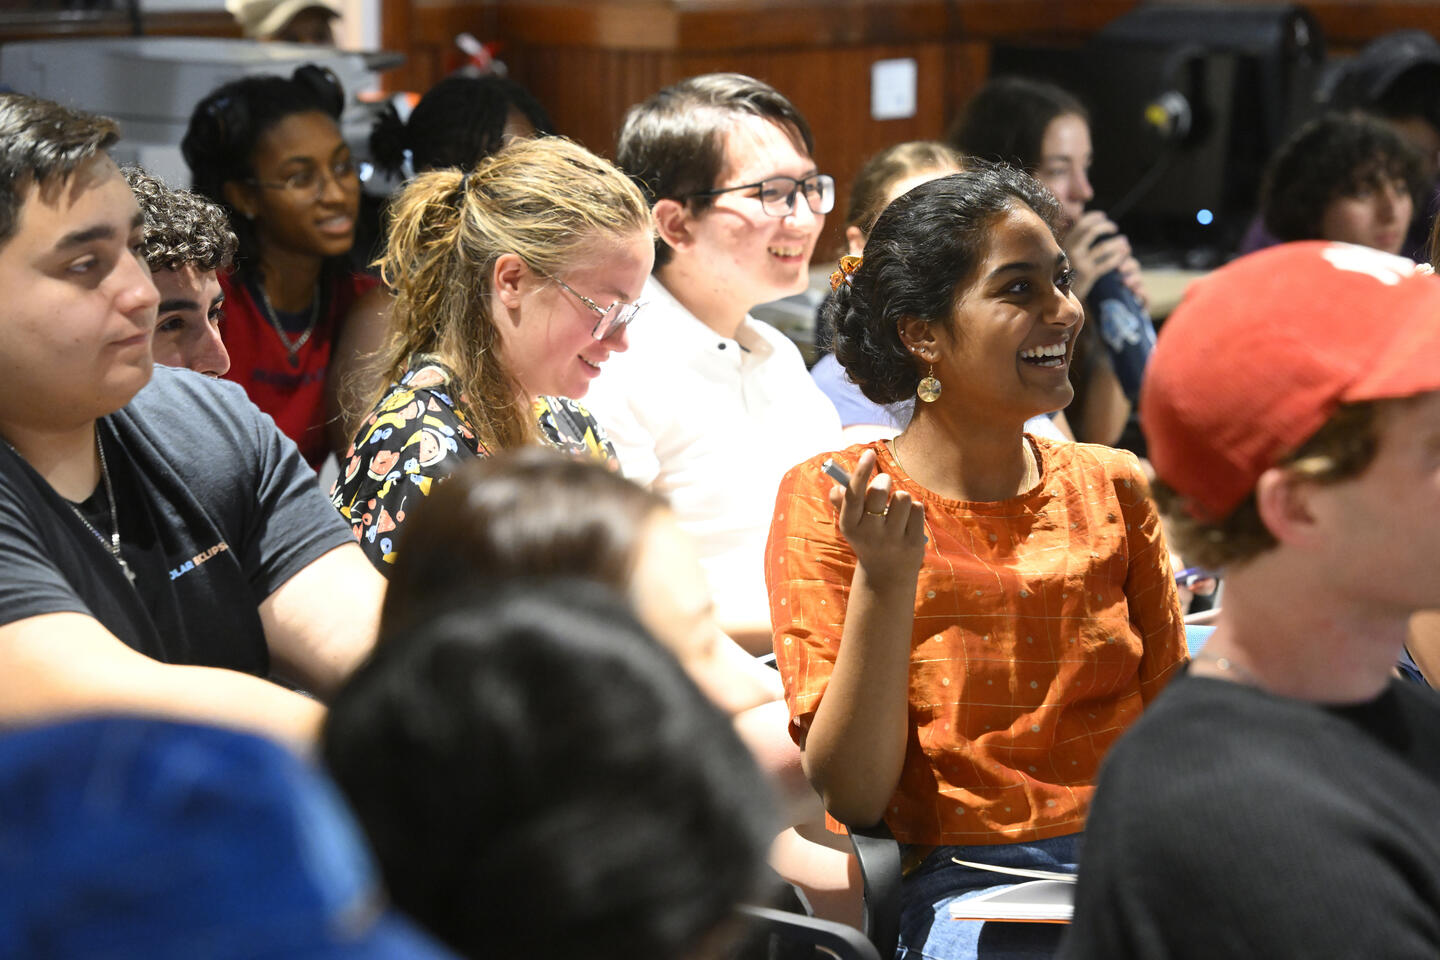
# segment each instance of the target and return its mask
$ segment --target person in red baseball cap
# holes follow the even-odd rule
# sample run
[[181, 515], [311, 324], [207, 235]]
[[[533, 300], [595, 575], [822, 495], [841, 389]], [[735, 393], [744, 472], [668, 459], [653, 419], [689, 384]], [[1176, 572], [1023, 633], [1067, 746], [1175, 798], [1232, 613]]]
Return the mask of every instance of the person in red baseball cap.
[[1440, 281], [1403, 258], [1348, 244], [1307, 242], [1280, 245], [1240, 259], [1193, 285], [1160, 334], [1141, 395], [1141, 416], [1158, 482], [1154, 487], [1188, 559], [1226, 569], [1226, 594], [1216, 631], [1200, 654], [1109, 755], [1091, 811], [1066, 958], [1440, 957], [1440, 699], [1433, 690], [1394, 676], [1412, 614], [1440, 605], [1440, 405]]

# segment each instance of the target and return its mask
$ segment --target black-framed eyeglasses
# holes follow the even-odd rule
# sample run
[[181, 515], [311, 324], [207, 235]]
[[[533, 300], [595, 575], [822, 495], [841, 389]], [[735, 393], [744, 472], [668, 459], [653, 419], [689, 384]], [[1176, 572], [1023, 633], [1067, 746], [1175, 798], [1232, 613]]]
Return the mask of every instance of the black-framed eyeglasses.
[[829, 213], [833, 210], [835, 201], [835, 180], [828, 174], [814, 174], [803, 179], [781, 176], [772, 177], [758, 182], [699, 192], [691, 195], [695, 197], [710, 197], [739, 190], [757, 190], [763, 209], [768, 215], [781, 218], [795, 213], [795, 200], [797, 193], [803, 193], [810, 210], [817, 215]]
[[575, 297], [596, 314], [598, 319], [591, 332], [592, 338], [597, 341], [605, 340], [628, 325], [644, 305], [644, 301], [632, 303], [617, 299], [607, 307], [602, 307], [592, 299], [578, 292], [558, 277], [550, 277], [556, 284]]
[[273, 181], [251, 178], [245, 182], [262, 188], [284, 190], [317, 201], [325, 190], [326, 174], [343, 188], [355, 183], [367, 182], [373, 174], [373, 167], [369, 162], [357, 161], [352, 157], [348, 156], [323, 167], [305, 166], [281, 180]]

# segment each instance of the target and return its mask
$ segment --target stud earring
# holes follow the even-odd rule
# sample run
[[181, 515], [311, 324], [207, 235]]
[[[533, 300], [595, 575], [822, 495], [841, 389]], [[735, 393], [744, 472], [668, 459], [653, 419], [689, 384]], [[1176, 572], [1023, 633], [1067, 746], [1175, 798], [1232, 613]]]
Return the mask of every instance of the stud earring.
[[942, 390], [941, 382], [933, 376], [933, 363], [926, 376], [919, 381], [916, 390], [917, 397], [922, 401], [928, 403], [933, 403], [940, 397]]

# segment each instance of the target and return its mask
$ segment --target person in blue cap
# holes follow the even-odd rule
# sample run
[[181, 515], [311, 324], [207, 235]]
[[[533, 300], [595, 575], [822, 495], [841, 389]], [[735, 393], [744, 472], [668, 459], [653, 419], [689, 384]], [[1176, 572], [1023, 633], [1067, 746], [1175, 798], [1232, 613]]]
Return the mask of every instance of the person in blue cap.
[[154, 960], [444, 960], [453, 956], [389, 907], [364, 841], [333, 787], [289, 751], [265, 739], [239, 732], [154, 718], [107, 716], [34, 727], [0, 737], [0, 957], [69, 960], [144, 957]]

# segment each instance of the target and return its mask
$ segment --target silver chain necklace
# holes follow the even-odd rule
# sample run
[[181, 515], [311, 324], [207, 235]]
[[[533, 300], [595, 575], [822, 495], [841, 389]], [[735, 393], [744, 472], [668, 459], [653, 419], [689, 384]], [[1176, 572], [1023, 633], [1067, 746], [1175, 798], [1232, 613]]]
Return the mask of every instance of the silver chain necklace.
[[82, 523], [108, 550], [133, 588], [136, 580], [135, 574], [121, 553], [120, 538], [116, 501], [100, 434], [97, 424], [95, 439], [101, 471], [101, 478], [105, 491], [109, 510], [111, 531], [108, 538], [90, 522], [77, 505], [67, 499], [66, 503]]
[[293, 368], [299, 368], [299, 351], [307, 343], [315, 329], [319, 318], [320, 308], [320, 284], [316, 283], [313, 293], [310, 316], [306, 327], [293, 341], [287, 334], [278, 319], [277, 315], [268, 298], [262, 281], [254, 285], [259, 295], [259, 305], [266, 319], [287, 351], [289, 364]]
[[[116, 502], [97, 422], [95, 433], [96, 448], [101, 469], [101, 476], [107, 498], [111, 523], [111, 534], [108, 538], [91, 523], [80, 510], [77, 505], [66, 498], [61, 498], [86, 528], [105, 546], [133, 587], [135, 583], [135, 575], [121, 552]], [[15, 456], [23, 460], [25, 459], [7, 438], [0, 437]]]

